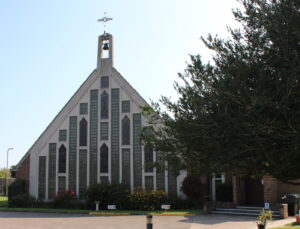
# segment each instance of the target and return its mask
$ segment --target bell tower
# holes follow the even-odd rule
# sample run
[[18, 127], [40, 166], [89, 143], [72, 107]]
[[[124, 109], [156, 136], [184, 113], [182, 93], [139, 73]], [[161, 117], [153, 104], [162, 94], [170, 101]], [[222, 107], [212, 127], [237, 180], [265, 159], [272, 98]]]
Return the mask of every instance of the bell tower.
[[111, 34], [105, 32], [106, 23], [114, 19], [110, 17], [106, 17], [106, 11], [104, 14], [104, 17], [100, 19], [98, 19], [98, 22], [103, 22], [104, 27], [104, 31], [103, 35], [99, 36], [98, 41], [98, 51], [97, 64], [97, 68], [98, 70], [105, 71], [110, 68], [113, 67], [113, 39]]
[[101, 69], [102, 70], [104, 69], [113, 67], [113, 38], [111, 34], [103, 32], [105, 33], [99, 37], [98, 40], [98, 52], [97, 65], [97, 69]]

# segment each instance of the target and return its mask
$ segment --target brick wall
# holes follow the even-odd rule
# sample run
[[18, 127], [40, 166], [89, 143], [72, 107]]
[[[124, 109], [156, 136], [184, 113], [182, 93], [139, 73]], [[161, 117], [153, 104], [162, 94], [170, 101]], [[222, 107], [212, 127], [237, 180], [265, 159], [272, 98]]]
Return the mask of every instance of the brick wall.
[[245, 204], [245, 187], [244, 178], [243, 178], [239, 176], [232, 176], [233, 194], [233, 203], [236, 205], [241, 205]]
[[[286, 194], [295, 193], [300, 193], [300, 185], [294, 185], [280, 182], [279, 180], [278, 182], [277, 195], [277, 199], [278, 203], [280, 201], [282, 196]], [[295, 180], [296, 182], [300, 182], [300, 180]]]
[[278, 181], [274, 178], [269, 176], [265, 176], [263, 177], [264, 193], [264, 202], [271, 203], [271, 205], [277, 202], [277, 195]]
[[23, 161], [18, 168], [18, 171], [16, 173], [16, 179], [21, 179], [25, 180], [25, 189], [26, 193], [29, 193], [29, 182], [30, 166], [30, 155], [29, 153]]
[[[281, 198], [284, 194], [293, 193], [300, 193], [300, 185], [295, 185], [283, 183], [272, 177], [268, 176], [264, 176], [263, 178], [264, 194], [264, 202], [270, 203], [272, 209], [277, 209], [279, 206], [280, 201], [281, 203]], [[244, 186], [245, 186], [243, 178], [238, 176], [232, 176], [233, 194], [233, 200], [234, 204], [239, 205], [245, 204], [245, 190]], [[300, 180], [295, 180], [299, 182], [300, 182]]]

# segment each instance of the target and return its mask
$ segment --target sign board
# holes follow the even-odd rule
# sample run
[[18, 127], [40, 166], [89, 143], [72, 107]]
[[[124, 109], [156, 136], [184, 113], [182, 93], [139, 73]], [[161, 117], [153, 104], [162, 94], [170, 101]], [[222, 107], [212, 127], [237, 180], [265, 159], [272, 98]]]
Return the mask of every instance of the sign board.
[[166, 210], [170, 210], [171, 209], [171, 205], [161, 205], [161, 209]]
[[107, 209], [110, 210], [116, 210], [116, 205], [107, 205]]
[[265, 209], [270, 209], [270, 203], [265, 203], [264, 206]]

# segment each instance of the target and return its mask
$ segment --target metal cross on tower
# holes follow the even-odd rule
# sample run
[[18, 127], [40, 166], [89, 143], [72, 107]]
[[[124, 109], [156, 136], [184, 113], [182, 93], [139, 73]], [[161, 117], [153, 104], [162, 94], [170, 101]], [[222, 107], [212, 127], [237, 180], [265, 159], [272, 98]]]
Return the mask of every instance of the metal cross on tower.
[[100, 19], [98, 19], [98, 22], [103, 22], [104, 28], [104, 34], [106, 34], [105, 27], [106, 27], [106, 23], [112, 20], [113, 20], [113, 18], [107, 17], [106, 16], [107, 13], [105, 11], [104, 16], [104, 17]]

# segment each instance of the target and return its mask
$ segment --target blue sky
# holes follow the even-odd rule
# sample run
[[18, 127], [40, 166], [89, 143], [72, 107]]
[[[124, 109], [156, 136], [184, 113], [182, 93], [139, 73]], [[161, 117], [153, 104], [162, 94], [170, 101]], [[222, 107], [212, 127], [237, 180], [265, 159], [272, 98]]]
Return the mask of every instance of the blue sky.
[[17, 164], [18, 162], [81, 84], [96, 67], [97, 47], [97, 37], [103, 33], [103, 25], [96, 20], [106, 11], [114, 20], [107, 25], [106, 30], [114, 36], [114, 51], [115, 67], [147, 101], [151, 99], [156, 101], [162, 94], [175, 99], [177, 95], [173, 89], [173, 82], [177, 80], [177, 73], [183, 71], [189, 58], [189, 54], [201, 54], [205, 60], [209, 60], [210, 54], [200, 41], [200, 36], [206, 37], [208, 33], [217, 34], [223, 37], [227, 37], [226, 26], [237, 26], [230, 9], [241, 6], [234, 0], [109, 0], [53, 0], [49, 1], [31, 0], [2, 0], [0, 7], [0, 27], [1, 31], [0, 42], [0, 75], [1, 79], [0, 90], [1, 123], [0, 136], [0, 167], [4, 167], [6, 163], [6, 150], [10, 147], [14, 148], [9, 157], [9, 165]]

